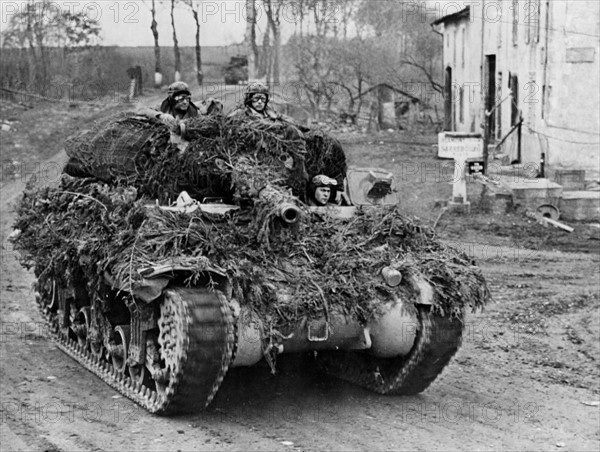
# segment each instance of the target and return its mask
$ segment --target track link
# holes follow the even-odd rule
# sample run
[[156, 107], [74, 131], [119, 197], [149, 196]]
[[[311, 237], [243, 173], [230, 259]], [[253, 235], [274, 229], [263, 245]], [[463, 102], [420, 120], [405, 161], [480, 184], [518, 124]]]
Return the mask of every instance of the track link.
[[463, 322], [456, 318], [444, 317], [432, 313], [430, 307], [418, 306], [419, 329], [413, 346], [408, 355], [397, 358], [379, 358], [364, 352], [326, 352], [317, 354], [317, 364], [322, 370], [331, 375], [358, 385], [381, 394], [411, 395], [420, 393], [428, 387], [443, 370], [462, 343]]
[[151, 413], [167, 415], [201, 411], [210, 403], [218, 390], [231, 362], [235, 343], [234, 323], [230, 307], [224, 294], [218, 291], [212, 292], [205, 288], [176, 288], [165, 289], [164, 298], [175, 307], [175, 316], [170, 321], [178, 335], [176, 339], [176, 363], [170, 370], [169, 380], [165, 390], [160, 392], [133, 380], [117, 371], [109, 361], [94, 356], [84, 347], [69, 337], [67, 332], [59, 329], [55, 314], [51, 313], [43, 299], [37, 299], [40, 310], [59, 349], [78, 362], [113, 388]]

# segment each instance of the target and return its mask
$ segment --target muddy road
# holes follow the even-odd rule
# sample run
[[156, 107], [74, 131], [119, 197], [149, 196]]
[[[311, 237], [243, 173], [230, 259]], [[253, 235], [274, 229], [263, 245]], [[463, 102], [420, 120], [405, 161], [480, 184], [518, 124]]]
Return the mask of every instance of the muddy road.
[[505, 450], [596, 450], [600, 449], [599, 364], [600, 360], [599, 275], [600, 261], [597, 253], [575, 253], [495, 247], [493, 254], [485, 245], [472, 240], [466, 249], [483, 267], [495, 300], [487, 309], [467, 317], [463, 346], [442, 374], [422, 395], [411, 397], [381, 396], [314, 372], [303, 359], [283, 359], [278, 362], [279, 374], [272, 376], [267, 365], [230, 370], [208, 412], [165, 419], [151, 415], [117, 393], [56, 348], [46, 333], [31, 292], [32, 275], [20, 267], [7, 239], [14, 216], [12, 205], [23, 189], [23, 180], [4, 184], [0, 190], [2, 249], [0, 306], [2, 329], [0, 348], [1, 418], [1, 450], [69, 451], [130, 450], [139, 451], [216, 450]]

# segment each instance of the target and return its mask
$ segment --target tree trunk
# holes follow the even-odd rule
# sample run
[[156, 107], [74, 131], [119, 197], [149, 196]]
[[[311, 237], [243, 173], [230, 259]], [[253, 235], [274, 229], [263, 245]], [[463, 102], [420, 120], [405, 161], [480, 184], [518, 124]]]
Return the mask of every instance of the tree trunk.
[[249, 81], [256, 79], [257, 66], [256, 65], [258, 60], [256, 40], [256, 34], [255, 25], [256, 17], [255, 0], [246, 0], [246, 32], [245, 37], [247, 49], [248, 73], [248, 77]]
[[171, 19], [173, 32], [174, 52], [175, 74], [175, 81], [179, 81], [181, 78], [181, 64], [180, 51], [178, 45], [175, 23], [174, 18], [175, 0], [171, 0]]
[[[48, 64], [49, 66], [47, 50], [43, 41], [44, 40], [43, 29], [35, 27], [35, 32], [37, 44], [39, 51], [41, 63], [41, 69], [38, 73], [39, 78], [38, 82], [43, 88], [47, 85], [49, 81], [48, 74]], [[39, 26], [41, 28], [41, 22]]]
[[298, 8], [299, 20], [299, 24], [300, 34], [299, 32], [300, 37], [303, 37], [304, 18], [305, 14], [305, 9], [304, 0], [300, 0], [297, 4]]
[[160, 52], [159, 39], [159, 35], [157, 27], [157, 22], [155, 19], [156, 13], [155, 4], [155, 0], [152, 0], [152, 9], [151, 7], [152, 19], [151, 28], [154, 38], [155, 71], [154, 80], [155, 87], [160, 87], [162, 84], [162, 73]]
[[264, 35], [263, 34], [262, 51], [260, 57], [260, 61], [258, 77], [261, 78], [266, 76], [268, 81], [270, 74], [269, 68], [270, 54], [270, 27], [266, 27]]
[[195, 48], [197, 69], [196, 70], [198, 85], [202, 86], [203, 81], [202, 60], [201, 56], [200, 33], [200, 24], [198, 15], [198, 11], [196, 9], [192, 9], [193, 16], [196, 24]]
[[395, 129], [397, 128], [394, 104], [394, 98], [393, 91], [388, 87], [384, 85], [380, 85], [377, 90], [378, 100], [378, 121], [381, 129]]
[[29, 44], [28, 59], [28, 80], [29, 86], [34, 87], [36, 82], [37, 76], [36, 58], [34, 40], [34, 34], [32, 24], [33, 18], [35, 15], [35, 5], [30, 1], [27, 6], [27, 39]]
[[274, 40], [273, 49], [273, 81], [276, 85], [280, 83], [280, 59], [281, 37], [281, 33], [278, 28], [273, 30], [273, 36], [274, 34], [273, 42]]
[[274, 14], [273, 5], [273, 1], [281, 1], [279, 0], [264, 0], [268, 21], [268, 23], [273, 35], [273, 47], [271, 57], [269, 60], [269, 64], [272, 68], [272, 78], [274, 83], [278, 84], [280, 81], [280, 60], [281, 34], [279, 18], [274, 17], [280, 13], [281, 3], [278, 3], [277, 11]]

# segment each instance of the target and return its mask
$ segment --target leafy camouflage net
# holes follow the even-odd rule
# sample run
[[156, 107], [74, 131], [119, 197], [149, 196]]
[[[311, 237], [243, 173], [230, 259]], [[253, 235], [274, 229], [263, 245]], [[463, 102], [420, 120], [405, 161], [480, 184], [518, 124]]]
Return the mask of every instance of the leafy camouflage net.
[[65, 150], [70, 159], [66, 170], [71, 175], [81, 177], [95, 177], [103, 181], [108, 182], [131, 177], [136, 174], [144, 172], [148, 165], [148, 160], [151, 156], [159, 154], [168, 147], [170, 135], [168, 128], [156, 119], [140, 116], [136, 116], [130, 113], [119, 113], [95, 124], [92, 129], [83, 131], [65, 140]]
[[[233, 202], [254, 197], [258, 191], [267, 184], [291, 188], [294, 195], [304, 198], [307, 177], [320, 173], [339, 179], [340, 186], [346, 170], [345, 156], [338, 141], [322, 132], [310, 131], [304, 134], [293, 125], [285, 122], [249, 121], [243, 118], [228, 118], [221, 116], [201, 116], [184, 121], [185, 137], [189, 144], [184, 152], [170, 141], [170, 130], [156, 119], [124, 113], [97, 124], [93, 130], [85, 131], [67, 140], [65, 146], [70, 159], [66, 173], [78, 177], [95, 177], [105, 182], [136, 187], [140, 195], [164, 202], [175, 199], [183, 189], [195, 198], [218, 197]], [[307, 175], [305, 159], [309, 170]]]
[[344, 152], [340, 142], [321, 131], [317, 130], [311, 130], [305, 134], [307, 150], [306, 167], [308, 173], [310, 177], [320, 174], [336, 179], [339, 188], [343, 186], [343, 181], [346, 175], [347, 167]]
[[[463, 254], [438, 242], [431, 229], [420, 226], [394, 208], [360, 209], [351, 219], [337, 219], [309, 211], [301, 201], [308, 170], [339, 178], [345, 170], [345, 159], [339, 142], [319, 132], [303, 133], [290, 124], [205, 116], [186, 122], [186, 133], [190, 141], [184, 152], [169, 141], [170, 130], [153, 120], [121, 114], [69, 140], [68, 151], [81, 174], [95, 177], [73, 177], [64, 175], [59, 186], [42, 188], [29, 184], [20, 203], [15, 228], [21, 232], [13, 241], [25, 267], [34, 269], [40, 287], [53, 280], [63, 287], [80, 287], [84, 281], [89, 289], [101, 294], [109, 282], [113, 289], [138, 296], [132, 303], [151, 302], [140, 295], [149, 268], [172, 265], [184, 270], [174, 276], [180, 284], [213, 284], [218, 277], [226, 281], [234, 298], [261, 316], [266, 340], [287, 334], [303, 320], [341, 312], [363, 324], [377, 316], [385, 301], [404, 299], [410, 309], [418, 295], [413, 278], [428, 280], [436, 293], [434, 309], [444, 315], [460, 317], [466, 308], [478, 309], [491, 297], [480, 270]], [[157, 207], [154, 200], [171, 201], [184, 189], [195, 199], [216, 196], [240, 208], [220, 215], [203, 212], [182, 213]], [[391, 265], [402, 273], [402, 283], [392, 289], [381, 277], [382, 268]], [[281, 205], [289, 205], [301, 213], [297, 222], [281, 222]]]
[[[193, 269], [186, 278], [188, 283], [198, 279], [213, 271], [224, 273], [231, 284], [233, 295], [242, 305], [249, 305], [264, 319], [267, 337], [287, 333], [302, 319], [325, 315], [336, 309], [363, 323], [376, 316], [382, 301], [396, 299], [414, 300], [415, 292], [409, 281], [411, 275], [420, 275], [432, 284], [436, 294], [435, 309], [444, 315], [460, 316], [464, 308], [480, 308], [490, 297], [481, 272], [465, 255], [436, 241], [432, 230], [419, 226], [393, 208], [359, 211], [353, 219], [341, 220], [306, 211], [297, 227], [277, 227], [271, 204], [267, 201], [255, 203], [254, 207], [219, 215], [204, 213], [199, 210], [188, 214], [146, 206], [132, 187], [114, 187], [88, 179], [77, 179], [65, 175], [59, 188], [28, 188], [19, 207], [15, 228], [21, 231], [15, 241], [15, 248], [21, 252], [21, 263], [28, 268], [33, 267], [40, 282], [53, 278], [66, 287], [76, 283], [79, 273], [96, 289], [102, 284], [106, 273], [114, 277], [116, 288], [133, 288], [142, 278], [140, 269], [177, 262]], [[391, 263], [403, 273], [403, 282], [396, 288], [388, 287], [380, 276], [381, 269]]]

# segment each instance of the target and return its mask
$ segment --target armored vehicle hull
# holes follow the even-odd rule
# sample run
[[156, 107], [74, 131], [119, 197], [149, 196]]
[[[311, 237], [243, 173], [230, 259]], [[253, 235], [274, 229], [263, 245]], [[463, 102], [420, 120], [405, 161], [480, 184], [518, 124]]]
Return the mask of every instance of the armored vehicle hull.
[[[105, 161], [102, 177], [93, 177], [85, 167], [81, 179], [65, 175], [58, 188], [28, 188], [18, 209], [14, 241], [26, 267], [33, 268], [37, 279], [37, 303], [59, 348], [125, 396], [152, 413], [171, 414], [200, 411], [211, 403], [230, 367], [254, 365], [265, 359], [275, 373], [277, 356], [286, 353], [313, 352], [315, 366], [328, 373], [382, 394], [416, 394], [426, 389], [442, 371], [460, 346], [466, 310], [478, 308], [490, 297], [480, 272], [466, 256], [437, 242], [432, 231], [399, 213], [392, 175], [380, 169], [344, 170], [344, 189], [337, 202], [324, 207], [309, 207], [298, 190], [297, 163], [318, 164], [318, 158], [289, 150], [272, 161], [256, 152], [230, 153], [228, 160], [209, 167], [213, 175], [222, 167], [227, 180], [210, 186], [234, 187], [217, 202], [200, 202], [182, 191], [175, 202], [160, 201], [164, 182], [152, 197], [138, 179], [109, 178]], [[204, 142], [202, 169], [215, 159]], [[145, 165], [145, 178], [163, 174]], [[201, 178], [196, 180], [198, 190], [210, 189]], [[217, 127], [220, 137], [227, 124]], [[297, 147], [297, 134], [290, 139]]]

